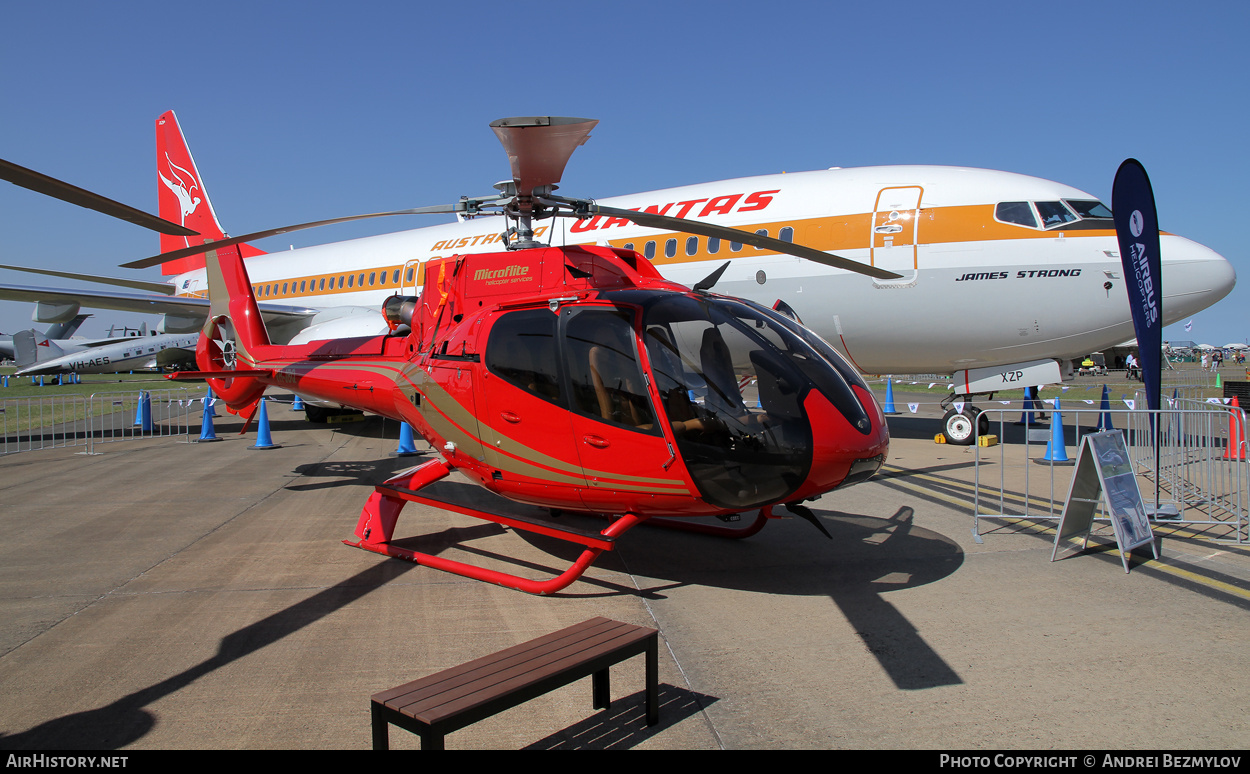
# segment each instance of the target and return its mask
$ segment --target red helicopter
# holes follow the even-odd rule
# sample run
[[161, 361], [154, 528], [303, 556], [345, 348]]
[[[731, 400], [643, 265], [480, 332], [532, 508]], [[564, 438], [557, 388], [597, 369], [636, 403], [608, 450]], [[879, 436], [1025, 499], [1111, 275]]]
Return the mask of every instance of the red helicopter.
[[[506, 231], [504, 252], [455, 256], [427, 262], [420, 296], [391, 298], [383, 305], [390, 335], [274, 346], [262, 321], [238, 243], [315, 224], [246, 235], [205, 245], [211, 307], [196, 350], [199, 370], [173, 377], [206, 380], [232, 410], [251, 416], [270, 385], [408, 423], [440, 456], [387, 480], [368, 497], [349, 545], [531, 593], [552, 594], [574, 582], [622, 534], [642, 521], [737, 538], [757, 534], [780, 504], [826, 531], [802, 503], [872, 476], [884, 462], [889, 441], [884, 416], [863, 379], [836, 351], [793, 318], [754, 303], [709, 292], [724, 267], [691, 289], [665, 279], [644, 257], [632, 251], [596, 246], [552, 247], [534, 241], [532, 221], [550, 217], [621, 217], [645, 226], [718, 237], [875, 276], [895, 275], [803, 246], [711, 224], [603, 206], [552, 194], [568, 160], [598, 122], [579, 118], [525, 117], [491, 123], [511, 161], [513, 179], [496, 185], [499, 194], [404, 212], [479, 215], [497, 211], [516, 224]], [[552, 579], [533, 580], [403, 548], [393, 543], [398, 515], [408, 501], [421, 502], [583, 546], [570, 568]], [[455, 504], [420, 491], [455, 471], [508, 500], [540, 507], [553, 518]], [[608, 526], [596, 531], [573, 528], [556, 516], [567, 513], [604, 515]], [[693, 523], [683, 517], [715, 516], [730, 522], [748, 511], [758, 515], [745, 529]]]

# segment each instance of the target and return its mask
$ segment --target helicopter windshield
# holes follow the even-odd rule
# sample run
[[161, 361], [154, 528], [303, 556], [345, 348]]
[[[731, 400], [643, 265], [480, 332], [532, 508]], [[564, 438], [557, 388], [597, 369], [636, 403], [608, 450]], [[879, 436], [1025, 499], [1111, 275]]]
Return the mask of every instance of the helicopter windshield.
[[644, 305], [643, 336], [654, 379], [682, 458], [705, 499], [723, 507], [746, 508], [783, 499], [803, 483], [811, 466], [813, 438], [804, 402], [812, 389], [821, 392], [861, 434], [872, 426], [859, 400], [834, 365], [772, 313], [724, 298], [665, 295]]

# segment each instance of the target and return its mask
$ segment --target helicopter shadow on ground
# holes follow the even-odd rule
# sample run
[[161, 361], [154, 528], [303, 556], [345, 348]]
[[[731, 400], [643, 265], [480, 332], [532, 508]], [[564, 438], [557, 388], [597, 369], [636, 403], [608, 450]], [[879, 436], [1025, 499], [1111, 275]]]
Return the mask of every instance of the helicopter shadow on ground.
[[404, 562], [384, 562], [372, 566], [343, 581], [222, 637], [215, 655], [180, 672], [120, 698], [105, 706], [52, 719], [23, 732], [0, 736], [0, 749], [35, 749], [52, 750], [119, 749], [140, 740], [155, 726], [156, 718], [148, 707], [159, 700], [185, 688], [200, 678], [213, 673], [317, 622], [387, 584], [415, 567]]
[[759, 534], [744, 540], [728, 540], [656, 529], [640, 529], [622, 549], [630, 571], [635, 577], [666, 579], [683, 585], [696, 584], [765, 594], [826, 596], [833, 600], [859, 638], [900, 690], [911, 690], [963, 683], [960, 677], [924, 639], [916, 628], [888, 599], [887, 593], [935, 583], [956, 573], [965, 557], [957, 543], [942, 535], [913, 525], [914, 509], [904, 506], [886, 518], [811, 508], [812, 512], [830, 534], [832, 541], [816, 534], [814, 527], [797, 518], [772, 521]]
[[289, 483], [285, 488], [294, 491], [313, 491], [344, 486], [361, 486], [361, 502], [369, 495], [372, 487], [396, 475], [404, 470], [428, 461], [428, 456], [393, 457], [370, 460], [339, 460], [310, 463], [297, 466], [293, 469], [293, 475], [306, 479], [316, 479], [308, 483]]
[[[885, 597], [887, 592], [920, 586], [947, 578], [962, 565], [964, 554], [958, 544], [943, 535], [913, 525], [913, 509], [903, 506], [888, 518], [812, 509], [833, 540], [818, 535], [814, 527], [795, 517], [770, 521], [760, 533], [742, 541], [642, 525], [619, 538], [617, 550], [601, 554], [594, 566], [628, 574], [639, 580], [658, 579], [660, 583], [639, 588], [585, 575], [578, 585], [599, 587], [600, 592], [561, 592], [552, 596], [576, 597], [626, 594], [661, 600], [669, 589], [690, 585], [711, 586], [763, 594], [827, 596], [837, 604], [860, 638], [901, 690], [962, 683], [952, 668], [926, 643], [917, 630]], [[456, 544], [455, 549], [510, 564], [514, 572], [558, 574], [582, 553], [579, 545], [544, 535], [517, 530], [515, 534], [550, 557], [550, 564], [519, 560], [478, 549], [467, 543]], [[438, 483], [437, 498], [482, 509], [525, 509], [468, 483], [448, 481]], [[578, 514], [566, 514], [554, 519], [542, 509], [530, 508], [527, 515], [595, 532], [606, 526], [604, 519]], [[471, 536], [467, 528], [454, 535], [447, 532], [394, 541], [429, 553], [432, 544], [445, 551], [450, 538]]]

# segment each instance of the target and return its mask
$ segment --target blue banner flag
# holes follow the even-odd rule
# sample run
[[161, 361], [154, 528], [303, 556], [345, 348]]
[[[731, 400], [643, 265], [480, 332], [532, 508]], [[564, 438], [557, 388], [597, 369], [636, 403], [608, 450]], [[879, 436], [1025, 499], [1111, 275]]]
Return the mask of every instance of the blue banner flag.
[[1140, 365], [1149, 408], [1155, 410], [1159, 409], [1162, 332], [1163, 318], [1158, 220], [1152, 188], [1143, 166], [1137, 160], [1129, 158], [1123, 162], [1116, 174], [1112, 192], [1112, 206], [1126, 285], [1139, 352]]

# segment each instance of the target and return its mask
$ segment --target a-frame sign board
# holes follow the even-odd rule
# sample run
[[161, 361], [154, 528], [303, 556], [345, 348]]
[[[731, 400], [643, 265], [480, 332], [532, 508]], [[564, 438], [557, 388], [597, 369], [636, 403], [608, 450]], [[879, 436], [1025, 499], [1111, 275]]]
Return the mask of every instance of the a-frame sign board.
[[1057, 560], [1062, 549], [1065, 557], [1081, 551], [1086, 547], [1098, 505], [1102, 504], [1111, 520], [1125, 571], [1129, 573], [1128, 556], [1134, 548], [1149, 543], [1156, 559], [1160, 558], [1126, 446], [1122, 430], [1113, 430], [1084, 436], [1081, 443], [1076, 466], [1055, 539], [1052, 561]]

